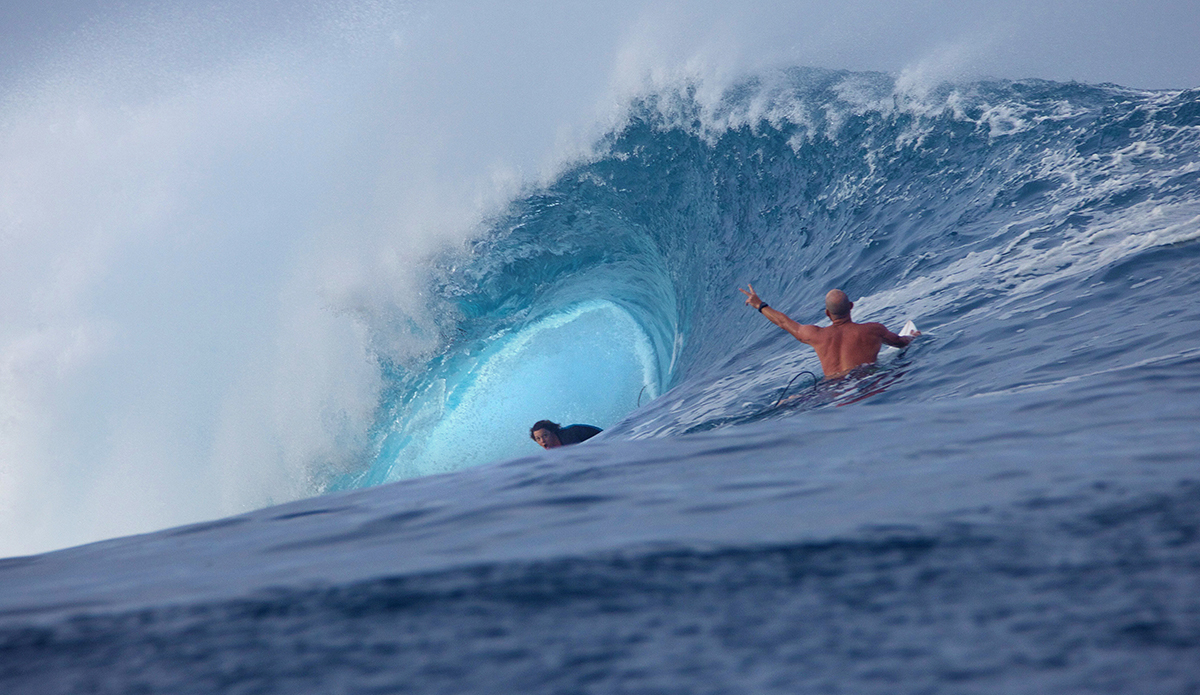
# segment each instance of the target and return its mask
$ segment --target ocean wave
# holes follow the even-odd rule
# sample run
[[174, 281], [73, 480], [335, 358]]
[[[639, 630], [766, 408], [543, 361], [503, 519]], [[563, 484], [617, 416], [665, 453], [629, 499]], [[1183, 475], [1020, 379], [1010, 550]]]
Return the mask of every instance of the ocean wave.
[[[1200, 237], [1200, 92], [1157, 92], [1040, 81], [949, 83], [916, 94], [901, 80], [882, 74], [791, 68], [759, 75], [714, 96], [687, 83], [635, 99], [620, 126], [599, 141], [595, 153], [548, 184], [515, 200], [467, 250], [445, 254], [430, 289], [447, 307], [442, 334], [448, 336], [432, 361], [414, 368], [391, 364], [392, 388], [378, 419], [379, 456], [365, 479], [373, 482], [459, 468], [523, 453], [520, 437], [472, 453], [427, 457], [422, 441], [455, 412], [456, 395], [469, 391], [480, 370], [518, 369], [517, 342], [593, 301], [604, 303], [638, 326], [637, 331], [611, 324], [609, 349], [635, 342], [640, 358], [606, 363], [584, 342], [559, 346], [560, 371], [522, 379], [518, 400], [544, 405], [545, 416], [617, 427], [626, 436], [660, 436], [754, 420], [799, 371], [815, 369], [814, 358], [740, 310], [736, 287], [752, 281], [771, 303], [803, 321], [817, 321], [823, 292], [838, 286], [855, 298], [857, 317], [894, 324], [913, 317], [944, 352], [933, 359], [970, 362], [978, 342], [945, 340], [1005, 323], [1019, 336], [1021, 317], [1039, 306], [1050, 313], [1103, 311], [1104, 306], [1086, 302], [1072, 310], [1057, 295], [1082, 292], [1110, 270], [1162, 247], [1187, 246]], [[491, 414], [466, 437], [479, 441], [522, 431], [537, 408], [507, 417]], [[633, 380], [617, 404], [589, 409], [604, 389], [569, 375], [598, 372], [605, 381]], [[976, 372], [960, 369], [938, 392], [958, 396], [1015, 385], [981, 382]], [[992, 367], [1013, 372], [1037, 366], [1018, 356]], [[544, 399], [572, 389], [565, 414]], [[510, 366], [501, 368], [488, 354], [505, 353]], [[641, 407], [664, 392], [664, 402]], [[1160, 291], [1134, 286], [1135, 295]]]

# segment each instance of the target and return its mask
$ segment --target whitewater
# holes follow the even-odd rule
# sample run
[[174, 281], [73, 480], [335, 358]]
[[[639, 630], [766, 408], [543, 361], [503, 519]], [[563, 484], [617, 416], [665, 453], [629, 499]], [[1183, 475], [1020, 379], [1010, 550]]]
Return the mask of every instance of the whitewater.
[[[352, 126], [374, 117], [380, 75], [408, 86], [424, 78], [389, 64], [355, 83], [271, 81], [272, 94], [234, 60], [213, 80], [162, 75], [175, 101], [124, 94], [125, 103], [83, 113], [15, 80], [4, 107], [3, 237], [11, 256], [42, 257], [67, 284], [37, 294], [26, 315], [5, 299], [0, 514], [13, 533], [0, 564], [0, 689], [7, 693], [111, 692], [1194, 693], [1200, 682], [1200, 91], [1037, 79], [921, 78], [912, 73], [762, 64], [719, 79], [688, 70], [636, 83], [599, 120], [557, 139], [551, 163], [531, 175], [496, 165], [484, 186], [461, 183], [474, 158], [398, 171], [388, 157], [430, 146], [423, 135]], [[821, 324], [825, 292], [845, 289], [859, 321], [915, 322], [923, 334], [904, 350], [885, 348], [875, 368], [840, 381], [819, 381], [816, 355], [742, 303], [745, 284], [797, 321]], [[600, 425], [605, 432], [581, 445], [541, 452], [527, 430], [540, 418]], [[372, 20], [382, 46], [420, 42], [421, 23], [404, 12]], [[46, 252], [26, 230], [85, 229], [80, 256]], [[352, 64], [378, 66], [378, 44], [341, 43]], [[62, 170], [106, 188], [59, 185]], [[5, 273], [33, 287], [33, 274], [6, 262]], [[190, 112], [218, 91], [226, 108]], [[483, 159], [524, 142], [520, 128]], [[106, 268], [125, 268], [134, 278], [102, 281]], [[236, 116], [251, 108], [268, 114], [250, 125]], [[368, 110], [347, 117], [340, 96]], [[71, 425], [43, 437], [39, 422]]]

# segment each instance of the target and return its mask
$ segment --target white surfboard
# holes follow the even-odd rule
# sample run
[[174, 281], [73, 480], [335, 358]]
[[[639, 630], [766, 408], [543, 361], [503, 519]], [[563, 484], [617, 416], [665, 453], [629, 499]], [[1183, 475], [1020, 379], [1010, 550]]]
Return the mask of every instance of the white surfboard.
[[912, 320], [908, 320], [898, 335], [903, 337], [912, 336], [918, 332], [917, 328]]

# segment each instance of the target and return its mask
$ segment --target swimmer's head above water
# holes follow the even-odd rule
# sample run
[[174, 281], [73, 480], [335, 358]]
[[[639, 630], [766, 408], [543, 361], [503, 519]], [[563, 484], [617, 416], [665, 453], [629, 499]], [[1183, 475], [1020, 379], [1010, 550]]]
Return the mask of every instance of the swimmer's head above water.
[[563, 446], [558, 436], [560, 425], [548, 420], [542, 420], [535, 423], [530, 430], [530, 437], [546, 450]]

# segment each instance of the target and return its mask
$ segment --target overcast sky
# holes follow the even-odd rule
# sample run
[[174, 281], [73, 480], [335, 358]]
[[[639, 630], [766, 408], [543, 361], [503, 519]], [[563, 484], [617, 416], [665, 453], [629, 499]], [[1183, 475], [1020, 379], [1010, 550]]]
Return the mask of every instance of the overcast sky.
[[[385, 5], [406, 6], [417, 14], [433, 6], [446, 18], [467, 17], [482, 11], [490, 17], [489, 32], [519, 36], [532, 15], [543, 16], [536, 24], [551, 32], [581, 22], [595, 28], [594, 43], [576, 44], [579, 52], [602, 49], [601, 43], [641, 22], [659, 22], [658, 37], [684, 52], [700, 43], [732, 45], [750, 60], [769, 59], [822, 67], [897, 71], [922, 61], [949, 64], [965, 76], [1034, 77], [1092, 82], [1111, 82], [1141, 88], [1188, 88], [1200, 85], [1200, 3], [1195, 0], [1001, 0], [993, 2], [950, 0], [754, 0], [734, 3], [693, 0], [670, 2], [619, 0], [603, 3], [526, 1], [381, 3], [250, 0], [243, 2], [201, 0], [187, 4], [197, 12], [224, 18], [231, 33], [253, 28], [286, 31], [304, 6]], [[55, 54], [97, 25], [176, 4], [158, 0], [4, 0], [0, 7], [0, 63], [8, 75]]]

